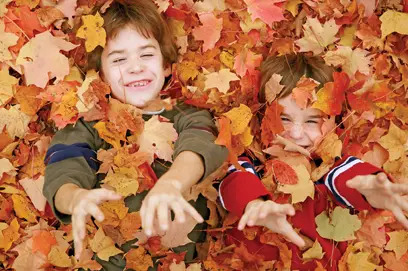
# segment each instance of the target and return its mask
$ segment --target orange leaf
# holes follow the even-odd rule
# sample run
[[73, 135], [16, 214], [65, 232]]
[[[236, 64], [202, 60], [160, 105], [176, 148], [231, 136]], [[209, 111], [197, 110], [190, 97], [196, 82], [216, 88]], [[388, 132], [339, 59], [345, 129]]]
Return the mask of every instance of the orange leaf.
[[145, 249], [143, 247], [139, 247], [135, 249], [131, 249], [128, 253], [125, 254], [126, 262], [126, 269], [130, 268], [139, 271], [146, 271], [150, 268], [148, 267], [153, 267], [153, 262], [151, 256], [147, 254]]
[[286, 184], [296, 184], [298, 183], [298, 179], [297, 175], [295, 171], [291, 166], [284, 162], [280, 160], [276, 159], [268, 161], [267, 161], [266, 165], [266, 169], [268, 172], [272, 171], [272, 173], [275, 177], [279, 183]]
[[55, 238], [49, 231], [43, 230], [33, 231], [33, 235], [32, 252], [34, 253], [37, 251], [41, 252], [43, 255], [47, 256], [50, 251], [52, 246], [56, 244], [57, 244], [57, 242]]
[[262, 121], [261, 128], [261, 138], [263, 145], [267, 146], [272, 143], [273, 139], [274, 139], [274, 135], [278, 134], [284, 131], [284, 129], [280, 116], [283, 111], [283, 106], [279, 105], [277, 101], [273, 101], [270, 106], [268, 106], [265, 112], [265, 115]]

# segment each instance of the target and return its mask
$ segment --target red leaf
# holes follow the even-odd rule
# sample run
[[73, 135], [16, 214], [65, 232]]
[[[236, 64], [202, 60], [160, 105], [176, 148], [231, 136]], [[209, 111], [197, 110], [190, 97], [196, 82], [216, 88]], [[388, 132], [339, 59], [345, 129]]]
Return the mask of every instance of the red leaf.
[[297, 184], [298, 180], [298, 179], [297, 175], [295, 171], [291, 166], [284, 162], [280, 160], [276, 159], [269, 161], [267, 161], [266, 165], [266, 169], [268, 172], [272, 171], [272, 174], [276, 177], [277, 181], [283, 184]]
[[275, 101], [266, 109], [264, 118], [263, 118], [261, 126], [261, 138], [263, 145], [267, 146], [273, 141], [274, 137], [274, 135], [278, 134], [284, 131], [284, 129], [280, 116], [283, 111], [283, 106], [279, 105], [277, 101]]

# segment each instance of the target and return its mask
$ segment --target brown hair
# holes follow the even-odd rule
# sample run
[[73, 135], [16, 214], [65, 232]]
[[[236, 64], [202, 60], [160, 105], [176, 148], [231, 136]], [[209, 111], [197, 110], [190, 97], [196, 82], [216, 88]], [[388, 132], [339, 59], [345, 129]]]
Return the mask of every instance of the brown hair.
[[265, 86], [274, 73], [282, 76], [280, 84], [284, 86], [282, 90], [277, 96], [277, 98], [283, 98], [289, 95], [294, 87], [295, 88], [298, 81], [304, 75], [317, 81], [324, 84], [333, 80], [332, 75], [335, 70], [333, 68], [326, 65], [321, 57], [308, 57], [301, 53], [294, 54], [279, 56], [270, 56], [262, 63], [260, 68], [261, 74], [261, 86], [259, 94], [259, 99], [263, 104], [265, 101]]
[[[150, 0], [115, 0], [102, 16], [104, 20], [104, 29], [105, 29], [108, 41], [116, 36], [120, 30], [127, 26], [133, 27], [142, 35], [146, 38], [155, 38], [160, 46], [161, 52], [163, 56], [164, 65], [173, 64], [177, 59], [177, 48], [174, 42], [172, 34], [170, 29], [164, 18], [159, 13], [155, 4]], [[101, 56], [103, 48], [99, 46], [88, 55], [88, 61], [87, 70], [92, 69], [99, 71], [101, 67]]]

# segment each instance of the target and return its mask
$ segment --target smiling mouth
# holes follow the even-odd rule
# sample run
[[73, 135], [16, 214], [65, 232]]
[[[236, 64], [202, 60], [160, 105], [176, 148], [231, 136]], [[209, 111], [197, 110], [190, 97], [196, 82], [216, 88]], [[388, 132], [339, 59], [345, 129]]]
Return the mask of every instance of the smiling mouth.
[[129, 83], [124, 86], [128, 87], [142, 87], [146, 86], [150, 84], [151, 80], [141, 80], [139, 81], [134, 81]]

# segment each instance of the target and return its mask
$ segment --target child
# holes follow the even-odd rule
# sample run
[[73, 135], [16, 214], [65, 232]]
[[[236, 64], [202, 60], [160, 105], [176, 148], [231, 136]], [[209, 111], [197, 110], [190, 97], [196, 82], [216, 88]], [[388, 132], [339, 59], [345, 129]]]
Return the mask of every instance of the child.
[[[99, 56], [92, 56], [104, 81], [111, 86], [112, 96], [120, 101], [143, 109], [148, 102], [158, 98], [167, 77], [171, 74], [170, 67], [177, 57], [177, 52], [168, 27], [152, 1], [145, 0], [113, 2], [104, 15], [104, 27], [107, 33], [107, 44]], [[227, 151], [224, 147], [214, 144], [216, 128], [209, 113], [182, 105], [185, 110], [181, 112], [176, 110], [168, 111], [146, 112], [145, 119], [154, 114], [159, 114], [171, 120], [178, 134], [174, 149], [173, 163], [168, 170], [160, 163], [154, 162], [152, 167], [159, 179], [149, 192], [127, 197], [125, 201], [130, 213], [140, 210], [143, 230], [148, 237], [158, 231], [153, 226], [156, 222], [164, 232], [168, 227], [168, 214], [173, 210], [176, 222], [183, 223], [187, 215], [191, 216], [200, 223], [204, 221], [202, 216], [207, 212], [206, 206], [200, 213], [183, 198], [182, 192], [210, 174], [223, 163], [227, 155]], [[75, 253], [78, 258], [81, 253], [82, 242], [86, 234], [85, 221], [90, 214], [100, 222], [105, 218], [98, 205], [106, 200], [119, 200], [120, 196], [112, 191], [99, 187], [96, 175], [97, 167], [95, 162], [97, 150], [110, 148], [93, 127], [96, 122], [87, 122], [81, 119], [74, 125], [70, 125], [56, 133], [46, 155], [47, 166], [45, 176], [44, 194], [58, 219], [65, 223], [72, 222]], [[122, 256], [110, 257], [110, 263], [97, 260], [108, 270], [123, 270], [125, 266]], [[184, 247], [188, 252], [185, 260], [192, 260], [194, 252], [194, 242]], [[198, 240], [203, 231], [195, 231], [196, 236], [189, 235], [190, 239]], [[202, 198], [196, 201], [203, 205]], [[195, 229], [203, 229], [202, 224]]]
[[[328, 196], [332, 199], [335, 204], [360, 211], [375, 208], [386, 209], [392, 211], [396, 218], [404, 227], [408, 229], [408, 221], [403, 212], [408, 210], [408, 201], [401, 196], [408, 191], [408, 185], [391, 183], [383, 172], [379, 169], [354, 157], [346, 157], [336, 163], [326, 176], [316, 183], [314, 199], [308, 198], [301, 204], [302, 208], [296, 211], [291, 204], [278, 204], [271, 200], [271, 195], [257, 176], [249, 161], [241, 160], [247, 172], [242, 172], [230, 167], [233, 172], [224, 179], [219, 188], [220, 200], [225, 208], [232, 213], [242, 217], [239, 222], [237, 228], [227, 232], [226, 242], [238, 244], [244, 243], [250, 253], [264, 256], [264, 260], [275, 260], [279, 258], [279, 249], [274, 246], [261, 243], [259, 239], [249, 241], [244, 235], [242, 231], [246, 226], [264, 226], [277, 233], [281, 234], [292, 243], [288, 243], [288, 247], [292, 250], [292, 257], [291, 270], [314, 270], [317, 266], [314, 260], [307, 262], [303, 261], [301, 257], [302, 253], [299, 248], [305, 245], [304, 241], [294, 229], [299, 229], [301, 234], [319, 242], [325, 253], [321, 263], [328, 270], [337, 270], [337, 264], [346, 248], [340, 243], [336, 246], [333, 242], [320, 236], [316, 230], [315, 217], [329, 207]], [[302, 109], [298, 106], [290, 94], [299, 79], [305, 75], [314, 79], [323, 84], [331, 80], [332, 70], [317, 58], [308, 58], [301, 55], [291, 55], [280, 57], [270, 57], [261, 65], [261, 99], [265, 99], [265, 85], [273, 74], [281, 74], [284, 87], [278, 98], [278, 103], [284, 107], [281, 117], [284, 128], [283, 137], [306, 149], [310, 149], [321, 136], [321, 129], [323, 113], [319, 110], [309, 107]], [[287, 215], [291, 216], [291, 224], [287, 220]]]

